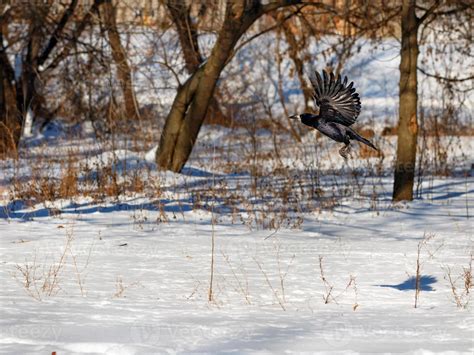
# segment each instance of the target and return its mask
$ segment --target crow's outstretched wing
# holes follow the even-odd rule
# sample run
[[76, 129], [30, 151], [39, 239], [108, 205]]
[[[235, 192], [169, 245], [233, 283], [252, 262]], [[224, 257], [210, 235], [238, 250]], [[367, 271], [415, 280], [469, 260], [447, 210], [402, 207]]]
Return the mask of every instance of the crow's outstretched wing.
[[347, 85], [348, 78], [346, 76], [342, 82], [339, 74], [336, 79], [333, 73], [329, 75], [323, 69], [322, 76], [317, 72], [310, 78], [314, 91], [313, 96], [316, 103], [320, 110], [319, 116], [327, 122], [334, 122], [349, 126], [355, 122], [360, 112], [361, 106], [359, 95], [355, 91], [353, 87], [353, 82]]

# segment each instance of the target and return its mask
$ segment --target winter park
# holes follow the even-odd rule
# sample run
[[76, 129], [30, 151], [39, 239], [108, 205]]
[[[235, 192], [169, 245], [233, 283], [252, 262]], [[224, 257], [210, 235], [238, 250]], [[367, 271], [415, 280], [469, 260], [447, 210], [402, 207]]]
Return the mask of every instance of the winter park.
[[136, 354], [191, 353], [278, 354], [282, 353], [333, 354], [397, 353], [414, 354], [472, 354], [474, 350], [473, 280], [474, 156], [474, 57], [473, 34], [474, 3], [469, 0], [307, 0], [116, 0], [19, 1], [7, 0], [0, 3], [0, 354]]

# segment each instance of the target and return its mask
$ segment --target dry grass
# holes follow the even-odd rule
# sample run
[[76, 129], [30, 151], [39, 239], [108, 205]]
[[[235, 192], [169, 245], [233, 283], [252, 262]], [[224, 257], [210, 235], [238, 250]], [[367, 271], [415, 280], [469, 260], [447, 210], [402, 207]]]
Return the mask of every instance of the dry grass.
[[[120, 151], [126, 150], [137, 154], [151, 148], [159, 132], [152, 122], [145, 121], [131, 133], [119, 124], [112, 125], [113, 130], [98, 137], [71, 135], [51, 145], [37, 146], [21, 152], [20, 160], [3, 162], [10, 183], [8, 197], [10, 202], [20, 201], [27, 206], [43, 205], [52, 215], [60, 215], [62, 209], [53, 203], [59, 200], [75, 201], [85, 198], [92, 204], [115, 203], [137, 197], [148, 198], [159, 212], [156, 223], [165, 223], [179, 216], [186, 209], [214, 211], [218, 219], [222, 217], [229, 218], [232, 223], [243, 224], [250, 228], [277, 230], [281, 228], [302, 228], [304, 214], [334, 209], [346, 198], [370, 202], [373, 210], [377, 211], [383, 204], [383, 193], [382, 179], [391, 173], [390, 161], [385, 157], [387, 147], [390, 143], [383, 137], [373, 138], [373, 130], [360, 130], [363, 135], [375, 140], [382, 149], [380, 153], [354, 145], [354, 158], [340, 168], [330, 168], [333, 164], [337, 166], [340, 158], [326, 139], [315, 137], [313, 131], [303, 132], [300, 144], [289, 132], [282, 133], [276, 120], [260, 120], [246, 128], [205, 128], [205, 132], [195, 149], [188, 166], [198, 171], [197, 175], [187, 173], [172, 179], [148, 163], [125, 160]], [[438, 142], [437, 155], [424, 155], [420, 157], [418, 187], [431, 172], [440, 171], [438, 162], [444, 161], [443, 172], [449, 171], [456, 164], [441, 153], [449, 151], [444, 142]], [[225, 135], [211, 146], [207, 145], [206, 133], [225, 131]], [[149, 222], [143, 214], [135, 213], [134, 224], [138, 228]], [[179, 206], [171, 211], [166, 207], [171, 201]], [[209, 159], [215, 160], [214, 169], [209, 166]], [[205, 179], [208, 174], [214, 174], [213, 180]], [[424, 193], [421, 189], [417, 189], [418, 197]], [[266, 122], [266, 130], [258, 122]], [[427, 140], [428, 149], [434, 144]]]
[[458, 308], [467, 308], [470, 302], [472, 295], [472, 290], [474, 286], [473, 280], [473, 256], [471, 253], [469, 263], [466, 267], [462, 267], [461, 272], [454, 273], [449, 266], [444, 267], [445, 273], [445, 280], [447, 280], [449, 284], [452, 294], [455, 303]]
[[[53, 262], [47, 261], [52, 258], [41, 255], [35, 250], [32, 260], [27, 260], [22, 264], [17, 264], [13, 276], [23, 287], [26, 292], [37, 301], [41, 301], [46, 297], [54, 296], [63, 290], [62, 286], [65, 278], [74, 279], [82, 296], [86, 296], [84, 274], [89, 264], [92, 251], [92, 246], [90, 247], [89, 252], [85, 260], [81, 264], [78, 260], [77, 256], [73, 250], [73, 243], [74, 239], [73, 230], [73, 226], [66, 227], [66, 236], [65, 243], [60, 252]], [[39, 262], [39, 258], [45, 258], [43, 262]]]
[[325, 290], [322, 297], [324, 304], [328, 304], [332, 302], [338, 304], [338, 299], [344, 294], [351, 288], [354, 292], [354, 302], [352, 308], [355, 311], [359, 307], [358, 300], [358, 290], [356, 281], [356, 277], [352, 275], [349, 276], [349, 280], [345, 288], [336, 294], [334, 293], [335, 289], [334, 285], [328, 279], [325, 272], [324, 267], [324, 257], [319, 254], [319, 274]]

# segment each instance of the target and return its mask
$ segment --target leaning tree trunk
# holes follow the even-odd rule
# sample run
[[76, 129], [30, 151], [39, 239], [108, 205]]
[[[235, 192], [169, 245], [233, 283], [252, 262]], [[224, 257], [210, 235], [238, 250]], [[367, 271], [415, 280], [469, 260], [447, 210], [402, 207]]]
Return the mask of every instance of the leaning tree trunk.
[[180, 172], [189, 157], [203, 122], [221, 72], [232, 55], [233, 50], [237, 42], [245, 31], [253, 24], [255, 20], [264, 14], [282, 7], [298, 4], [302, 0], [283, 0], [268, 2], [263, 5], [260, 1], [234, 0], [227, 0], [225, 17], [223, 25], [219, 32], [217, 40], [206, 63], [200, 66], [186, 82], [183, 86], [179, 88], [164, 127], [157, 152], [156, 159], [157, 165], [162, 169]]
[[113, 58], [117, 67], [117, 73], [122, 90], [126, 115], [130, 119], [140, 119], [140, 117], [138, 105], [133, 88], [132, 72], [128, 63], [126, 53], [121, 43], [120, 36], [117, 28], [115, 8], [114, 7], [111, 0], [106, 0], [103, 2], [104, 18]]
[[207, 62], [196, 71], [179, 90], [167, 119], [161, 138], [159, 148], [157, 154], [157, 163], [161, 168], [177, 172], [181, 171], [189, 156], [196, 140], [201, 126], [206, 115], [209, 103], [213, 95], [216, 84], [221, 72], [225, 66], [227, 59], [232, 55], [232, 50], [240, 35], [237, 34], [239, 29], [236, 24], [226, 20], [224, 27], [228, 27], [224, 34], [220, 35]]
[[191, 152], [206, 114], [211, 99], [220, 74], [231, 55], [234, 47], [243, 32], [253, 23], [254, 19], [246, 18], [244, 2], [233, 7], [234, 2], [228, 1], [223, 27], [219, 33], [218, 38], [206, 63], [198, 68], [194, 73], [178, 91], [167, 119], [161, 137], [156, 159], [158, 167], [176, 172], [180, 172], [187, 160]]
[[395, 167], [395, 171], [393, 201], [409, 200], [413, 200], [413, 190], [415, 170], [418, 125], [417, 118], [417, 60], [419, 52], [417, 33], [418, 31], [418, 20], [415, 13], [416, 0], [403, 0], [401, 25], [402, 35], [399, 92], [399, 114], [397, 155]]

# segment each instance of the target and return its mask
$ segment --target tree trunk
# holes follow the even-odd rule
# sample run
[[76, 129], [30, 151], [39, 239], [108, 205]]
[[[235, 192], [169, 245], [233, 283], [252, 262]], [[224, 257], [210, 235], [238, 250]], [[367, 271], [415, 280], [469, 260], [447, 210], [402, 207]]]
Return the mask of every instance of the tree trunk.
[[243, 26], [242, 19], [244, 11], [244, 4], [240, 4], [242, 8], [234, 6], [230, 0], [227, 5], [225, 21], [206, 64], [200, 66], [179, 90], [164, 127], [161, 138], [156, 160], [159, 167], [176, 172], [180, 172], [189, 157], [206, 114], [209, 103], [211, 99], [220, 74], [230, 56], [235, 45], [242, 33]]
[[394, 187], [393, 196], [393, 201], [409, 200], [413, 200], [413, 190], [415, 170], [418, 125], [417, 118], [417, 60], [419, 52], [417, 35], [419, 23], [415, 13], [416, 0], [403, 0], [401, 25], [402, 33], [399, 94], [399, 115], [398, 136], [397, 157], [395, 167]]
[[[203, 122], [219, 76], [227, 60], [230, 56], [236, 40], [235, 29], [233, 34], [230, 30], [219, 37], [206, 64], [200, 67], [187, 81], [179, 90], [176, 97], [166, 122], [162, 135], [157, 155], [157, 163], [161, 168], [179, 172], [187, 161], [195, 142], [201, 126]], [[224, 27], [232, 27], [229, 21]]]
[[14, 82], [14, 72], [9, 60], [6, 52], [3, 47], [4, 39], [7, 35], [8, 27], [8, 14], [5, 13], [5, 5], [0, 5], [0, 157], [13, 156], [17, 156], [17, 144], [20, 138], [21, 132], [21, 122], [18, 115], [16, 103], [16, 96]]
[[[304, 70], [304, 65], [303, 61], [299, 56], [299, 52], [301, 48], [295, 35], [294, 35], [288, 22], [284, 21], [281, 26], [282, 26], [283, 33], [288, 44], [289, 55], [294, 64], [302, 92], [304, 97], [305, 105], [305, 112], [309, 112], [309, 104], [312, 100], [312, 89], [308, 85], [305, 79]], [[273, 16], [277, 22], [280, 20], [279, 16]]]
[[112, 55], [117, 67], [117, 73], [124, 98], [125, 111], [128, 119], [133, 119], [137, 120], [140, 119], [139, 109], [138, 106], [133, 88], [132, 73], [129, 65], [127, 61], [127, 56], [121, 42], [119, 33], [117, 28], [115, 8], [114, 7], [111, 0], [107, 0], [103, 2], [104, 20], [106, 26], [110, 47], [111, 45]]
[[203, 61], [198, 44], [198, 34], [196, 26], [192, 20], [187, 6], [186, 5], [185, 0], [167, 0], [166, 4], [176, 28], [185, 63], [186, 69], [189, 73], [194, 73], [202, 62]]
[[[166, 5], [171, 15], [173, 22], [175, 25], [183, 55], [186, 69], [189, 74], [193, 74], [203, 62], [203, 57], [202, 57], [198, 42], [198, 31], [195, 22], [191, 19], [190, 8], [186, 6], [185, 0], [167, 0]], [[206, 123], [222, 123], [224, 115], [215, 97], [213, 96], [210, 101], [206, 119]], [[202, 6], [201, 10], [203, 16], [206, 7]]]
[[[38, 60], [40, 53], [42, 39], [40, 33], [40, 28], [41, 24], [39, 18], [33, 18], [31, 21], [29, 39], [27, 47], [27, 52], [25, 57], [20, 56], [21, 60], [21, 79], [17, 81], [17, 86], [16, 90], [17, 94], [17, 103], [19, 112], [22, 118], [23, 132], [22, 132], [24, 136], [30, 136], [34, 120], [41, 108], [43, 102], [41, 94], [37, 89], [37, 81], [39, 74], [39, 65]], [[25, 125], [27, 117], [30, 121]]]
[[282, 7], [298, 4], [301, 0], [283, 0], [275, 1], [262, 5], [260, 1], [234, 0], [227, 0], [224, 23], [220, 31], [216, 42], [206, 63], [201, 65], [178, 91], [167, 119], [161, 137], [156, 157], [157, 165], [161, 168], [176, 172], [180, 172], [189, 157], [207, 112], [208, 107], [221, 72], [232, 54], [235, 45], [242, 35], [258, 18], [264, 14]]
[[[17, 147], [21, 134], [21, 121], [18, 114], [16, 103], [16, 99], [15, 88], [12, 84], [13, 80], [13, 73], [8, 71], [8, 66], [4, 65], [2, 59], [0, 58], [0, 120], [0, 157], [10, 156], [17, 157]], [[1, 57], [4, 54], [0, 54]]]
[[8, 155], [13, 156], [17, 156], [17, 150], [21, 135], [21, 131], [23, 123], [28, 111], [32, 114], [38, 110], [41, 105], [41, 95], [37, 92], [35, 84], [38, 73], [38, 60], [41, 44], [40, 25], [41, 12], [37, 16], [30, 19], [29, 24], [27, 49], [25, 56], [19, 55], [14, 59], [18, 61], [13, 69], [3, 45], [4, 40], [8, 29], [9, 14], [4, 14], [2, 9], [2, 15], [0, 18], [0, 41], [2, 45], [0, 49], [0, 114], [0, 153], [4, 156]]

